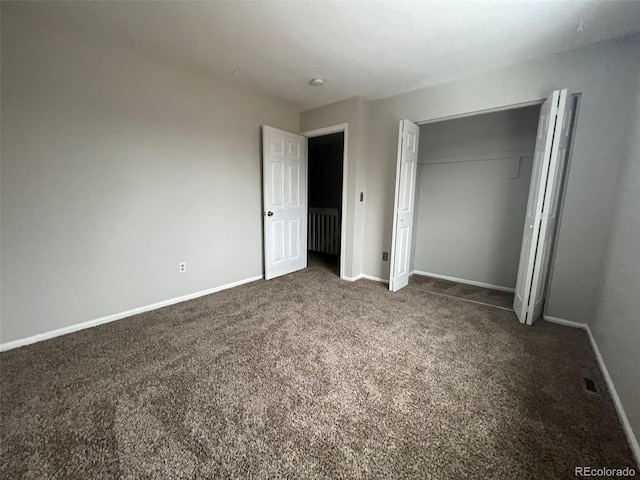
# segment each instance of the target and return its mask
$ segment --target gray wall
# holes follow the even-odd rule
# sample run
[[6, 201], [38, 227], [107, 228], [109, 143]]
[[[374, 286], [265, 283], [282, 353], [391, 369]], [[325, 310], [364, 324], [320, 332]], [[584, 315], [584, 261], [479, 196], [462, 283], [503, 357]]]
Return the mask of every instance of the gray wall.
[[427, 163], [464, 160], [470, 157], [474, 157], [525, 151], [533, 152], [535, 144], [540, 109], [540, 105], [534, 105], [526, 107], [517, 108], [424, 124], [420, 126], [419, 163]]
[[[638, 371], [640, 364], [640, 80], [638, 80], [636, 88], [634, 117], [630, 123], [631, 128], [628, 132], [626, 159], [617, 186], [618, 195], [614, 209], [615, 213], [609, 226], [610, 238], [604, 257], [604, 267], [600, 282], [600, 289], [594, 318], [590, 322], [590, 327], [604, 359], [617, 391], [625, 406], [625, 411], [637, 437], [640, 437], [640, 375]], [[639, 70], [636, 78], [640, 79]], [[640, 67], [640, 61], [635, 64]], [[631, 97], [628, 102], [633, 103]]]
[[[547, 98], [555, 88], [567, 87], [571, 93], [582, 93], [574, 147], [570, 168], [547, 311], [548, 315], [596, 326], [597, 312], [607, 310], [599, 299], [605, 273], [612, 217], [617, 209], [619, 182], [629, 158], [628, 137], [634, 104], [640, 52], [640, 35], [635, 35], [532, 61], [454, 82], [427, 88], [371, 103], [367, 151], [367, 188], [368, 196], [365, 222], [364, 273], [388, 278], [388, 263], [379, 261], [380, 253], [390, 248], [398, 127], [399, 119], [406, 118], [415, 121], [424, 121]], [[637, 412], [638, 397], [632, 392], [638, 381], [636, 368], [626, 368], [639, 362], [637, 350], [615, 360], [610, 346], [603, 353], [605, 363], [611, 362], [610, 370], [626, 410]], [[616, 322], [624, 323], [615, 334], [606, 327], [602, 327], [612, 345], [617, 337], [637, 330], [638, 313], [635, 304], [629, 304]], [[633, 424], [636, 434], [640, 436], [640, 425], [636, 419]], [[626, 245], [619, 251], [632, 253]], [[609, 310], [615, 313], [615, 307], [609, 302]], [[621, 282], [615, 280], [612, 284], [617, 288]]]
[[[1, 280], [2, 298], [0, 335], [3, 343], [260, 275], [262, 268], [260, 124], [298, 132], [299, 112], [293, 105], [222, 84], [181, 67], [160, 63], [131, 51], [92, 42], [22, 15], [19, 4], [2, 4], [2, 163], [1, 198], [2, 233]], [[187, 261], [187, 273], [178, 274], [179, 261]]]
[[414, 252], [414, 269], [507, 288], [515, 287], [540, 106], [528, 107], [427, 124], [420, 126], [419, 165], [416, 207]]

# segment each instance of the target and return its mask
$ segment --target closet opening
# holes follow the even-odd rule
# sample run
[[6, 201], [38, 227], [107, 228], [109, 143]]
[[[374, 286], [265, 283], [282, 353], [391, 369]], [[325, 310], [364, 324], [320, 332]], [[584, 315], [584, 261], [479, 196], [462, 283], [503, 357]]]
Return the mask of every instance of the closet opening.
[[400, 126], [389, 289], [395, 292], [411, 283], [422, 288], [508, 309], [513, 309], [521, 323], [532, 324], [542, 315], [552, 266], [572, 138], [579, 95], [569, 96], [566, 90], [557, 90], [543, 102], [417, 124], [402, 119]]
[[[415, 202], [415, 222], [413, 248], [413, 270], [415, 274], [510, 292], [515, 290], [540, 112], [540, 104], [526, 107], [419, 125], [420, 131]], [[512, 301], [507, 299], [506, 307], [511, 307]]]

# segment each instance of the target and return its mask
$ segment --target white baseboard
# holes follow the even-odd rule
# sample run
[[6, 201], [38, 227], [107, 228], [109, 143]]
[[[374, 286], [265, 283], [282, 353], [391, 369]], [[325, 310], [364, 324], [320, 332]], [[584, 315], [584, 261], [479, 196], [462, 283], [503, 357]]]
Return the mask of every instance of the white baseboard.
[[347, 276], [342, 277], [342, 279], [350, 282], [354, 282], [362, 278], [362, 274], [361, 274], [354, 277], [345, 277]]
[[426, 276], [449, 281], [471, 285], [486, 288], [513, 293], [516, 290], [513, 288], [501, 286], [459, 278], [428, 272], [415, 270], [410, 273], [410, 275], [418, 274], [416, 275]]
[[586, 330], [588, 329], [588, 325], [578, 322], [568, 320], [552, 316], [544, 315], [543, 318], [546, 321], [557, 324], [567, 326], [574, 328], [578, 328]]
[[640, 446], [637, 438], [630, 424], [621, 401], [618, 395], [612, 380], [596, 342], [589, 326], [585, 324], [556, 317], [544, 315], [543, 319], [549, 322], [585, 330], [588, 336], [601, 371], [616, 409], [618, 416], [623, 428], [639, 469], [640, 469]]
[[362, 279], [365, 279], [382, 283], [387, 283], [388, 285], [388, 279], [384, 279], [382, 278], [369, 275], [363, 273], [353, 277], [343, 277], [343, 281], [344, 280], [352, 282]]
[[25, 338], [0, 344], [0, 352], [9, 350], [64, 335], [103, 324], [111, 322], [135, 315], [175, 304], [200, 297], [262, 279], [263, 275], [260, 275], [205, 290], [140, 307], [123, 312], [76, 324]]
[[588, 325], [587, 324], [585, 330], [586, 330], [592, 345], [597, 360], [606, 382], [612, 399], [626, 435], [630, 446], [635, 458], [637, 466], [640, 470], [640, 446], [638, 440], [633, 431], [620, 399], [615, 388], [603, 358], [596, 343], [595, 339]]
[[363, 273], [362, 275], [361, 273], [361, 278], [382, 283], [389, 283], [389, 281], [388, 279], [384, 279], [382, 278], [369, 275]]

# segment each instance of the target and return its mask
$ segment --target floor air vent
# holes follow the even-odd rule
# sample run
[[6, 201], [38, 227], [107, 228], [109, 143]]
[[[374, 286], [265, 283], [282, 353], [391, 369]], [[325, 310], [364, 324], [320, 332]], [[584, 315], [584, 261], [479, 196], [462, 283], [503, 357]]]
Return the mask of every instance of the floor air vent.
[[589, 393], [600, 395], [600, 389], [594, 375], [590, 369], [586, 367], [582, 367], [581, 378], [583, 390]]

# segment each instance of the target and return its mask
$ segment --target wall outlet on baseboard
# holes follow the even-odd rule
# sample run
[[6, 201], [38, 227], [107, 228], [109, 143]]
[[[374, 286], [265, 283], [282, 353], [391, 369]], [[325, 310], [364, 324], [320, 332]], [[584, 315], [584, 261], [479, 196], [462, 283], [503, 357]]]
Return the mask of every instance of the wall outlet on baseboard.
[[388, 252], [383, 252], [382, 255], [382, 260], [384, 261], [388, 261]]
[[186, 272], [186, 262], [180, 262], [179, 265], [179, 273], [183, 273]]

